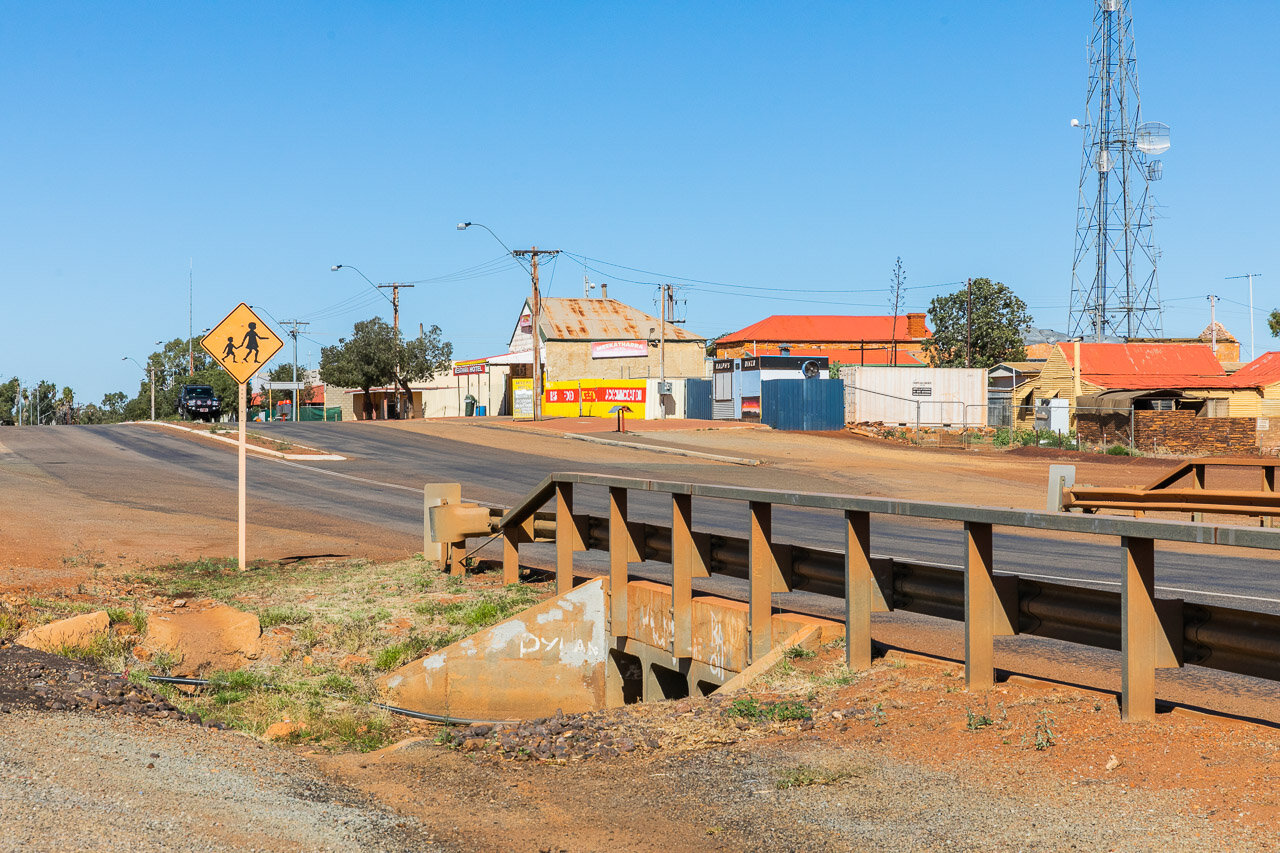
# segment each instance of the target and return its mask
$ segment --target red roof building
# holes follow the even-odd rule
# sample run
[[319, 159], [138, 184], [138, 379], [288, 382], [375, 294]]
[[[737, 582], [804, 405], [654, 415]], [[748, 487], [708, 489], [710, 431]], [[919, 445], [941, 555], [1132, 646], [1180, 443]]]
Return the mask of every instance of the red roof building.
[[[1239, 387], [1238, 375], [1229, 376], [1208, 345], [1125, 343], [1082, 343], [1079, 347], [1079, 372], [1082, 383], [1108, 390], [1181, 389], [1222, 389]], [[1068, 367], [1074, 372], [1076, 366], [1076, 344], [1060, 342], [1057, 347]], [[1055, 359], [1051, 356], [1041, 374], [1049, 369]]]
[[922, 342], [932, 336], [926, 325], [924, 312], [896, 316], [802, 315], [774, 315], [742, 329], [722, 336], [715, 343], [715, 357], [720, 358], [778, 353], [788, 347], [791, 354], [825, 356], [836, 362], [851, 364], [891, 364], [896, 359], [896, 364], [921, 364], [925, 359], [905, 356], [922, 351]]

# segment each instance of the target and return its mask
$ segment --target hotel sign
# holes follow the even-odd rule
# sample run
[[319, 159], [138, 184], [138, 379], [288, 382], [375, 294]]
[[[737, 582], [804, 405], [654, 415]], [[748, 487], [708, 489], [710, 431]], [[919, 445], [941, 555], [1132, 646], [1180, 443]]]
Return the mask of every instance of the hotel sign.
[[595, 342], [591, 344], [591, 358], [597, 359], [648, 357], [649, 346], [647, 340], [620, 340], [618, 341], [609, 341]]

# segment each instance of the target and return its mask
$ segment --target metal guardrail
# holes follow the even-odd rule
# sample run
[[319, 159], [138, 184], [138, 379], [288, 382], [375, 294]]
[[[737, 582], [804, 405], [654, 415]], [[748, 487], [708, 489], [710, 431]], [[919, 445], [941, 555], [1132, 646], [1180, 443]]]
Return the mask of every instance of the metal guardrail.
[[[1198, 521], [1205, 513], [1243, 515], [1261, 518], [1264, 526], [1270, 526], [1272, 517], [1280, 515], [1280, 492], [1276, 492], [1276, 475], [1280, 460], [1249, 458], [1207, 457], [1186, 460], [1144, 487], [1108, 487], [1074, 486], [1063, 489], [1062, 508], [1066, 510], [1076, 509], [1089, 513], [1105, 510], [1131, 511], [1138, 518], [1148, 512], [1173, 512], [1192, 513], [1192, 521]], [[1208, 468], [1252, 469], [1258, 472], [1260, 491], [1212, 489], [1206, 488]], [[1175, 488], [1183, 479], [1189, 482]]]
[[[627, 637], [627, 563], [648, 560], [671, 562], [676, 656], [688, 655], [692, 632], [692, 578], [720, 574], [748, 579], [749, 643], [753, 660], [770, 651], [772, 593], [801, 590], [842, 599], [846, 628], [846, 663], [855, 670], [871, 666], [871, 613], [902, 610], [965, 622], [965, 679], [970, 690], [994, 684], [993, 637], [1027, 633], [1122, 652], [1121, 712], [1124, 720], [1152, 719], [1155, 712], [1155, 669], [1190, 664], [1280, 681], [1280, 616], [1155, 598], [1155, 541], [1182, 542], [1280, 551], [1280, 531], [1171, 521], [1020, 510], [628, 478], [579, 473], [552, 474], [497, 522], [504, 539], [504, 582], [519, 581], [518, 545], [545, 537], [546, 524], [536, 511], [555, 498], [556, 589], [566, 592], [573, 584], [573, 553], [591, 549], [610, 553], [611, 631], [614, 637]], [[1120, 593], [1042, 582], [994, 572], [992, 530], [996, 526], [1121, 538]], [[966, 541], [966, 569], [870, 555], [870, 533], [873, 514], [963, 523]], [[773, 541], [771, 509], [775, 506], [842, 510], [846, 548], [835, 551]], [[733, 537], [692, 530], [692, 497], [746, 502], [750, 519], [748, 536]], [[670, 494], [673, 524], [669, 527], [632, 521], [628, 516], [628, 495], [635, 491]], [[573, 512], [574, 487], [607, 488], [610, 515], [602, 517]]]

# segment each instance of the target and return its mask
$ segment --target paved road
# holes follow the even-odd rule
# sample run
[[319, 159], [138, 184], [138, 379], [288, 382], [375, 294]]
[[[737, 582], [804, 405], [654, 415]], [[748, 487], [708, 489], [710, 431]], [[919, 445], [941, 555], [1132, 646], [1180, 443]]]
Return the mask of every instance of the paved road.
[[[492, 432], [494, 448], [419, 433], [360, 424], [255, 424], [255, 430], [346, 455], [343, 462], [298, 462], [249, 456], [248, 471], [252, 501], [320, 512], [413, 535], [422, 531], [421, 485], [426, 482], [461, 482], [469, 499], [510, 506], [552, 472], [581, 470], [655, 479], [690, 480], [772, 488], [835, 490], [835, 485], [810, 477], [797, 477], [774, 468], [736, 466], [637, 450], [602, 451], [596, 446], [565, 439], [550, 444], [557, 452], [521, 453], [523, 434], [509, 429], [472, 427]], [[39, 437], [39, 441], [9, 442], [13, 450], [43, 472], [100, 499], [143, 506], [148, 496], [130, 493], [130, 484], [145, 481], [138, 467], [175, 471], [204, 483], [210, 492], [235, 489], [235, 458], [230, 451], [157, 428], [123, 425], [24, 431], [24, 438]], [[1157, 580], [1160, 594], [1208, 604], [1280, 613], [1280, 562], [1271, 554], [1250, 549], [1192, 548], [1159, 551]], [[997, 569], [1024, 576], [1117, 588], [1121, 556], [1117, 541], [1098, 538], [1062, 540], [1005, 531], [996, 533], [995, 554]], [[962, 565], [964, 541], [958, 525], [877, 517], [873, 521], [873, 552], [903, 558]], [[775, 534], [780, 540], [839, 550], [843, 545], [838, 514], [778, 508], [775, 512]], [[746, 529], [746, 508], [740, 504], [709, 500], [694, 502], [696, 528], [742, 536]], [[633, 497], [632, 512], [645, 521], [669, 523], [670, 511], [657, 494]], [[607, 510], [601, 490], [585, 489], [578, 499], [578, 510], [603, 514]], [[91, 476], [81, 477], [82, 466], [68, 463], [95, 457], [116, 460], [114, 473], [95, 466]]]
[[[833, 491], [834, 484], [773, 469], [733, 466], [637, 450], [602, 451], [599, 447], [572, 440], [538, 441], [538, 453], [522, 452], [523, 433], [492, 427], [494, 448], [424, 434], [363, 424], [255, 424], [255, 430], [348, 456], [343, 462], [298, 462], [250, 457], [248, 465], [253, 504], [280, 504], [419, 536], [422, 528], [421, 486], [425, 482], [460, 481], [469, 499], [510, 506], [551, 472], [581, 470], [657, 479], [694, 480], [760, 487]], [[235, 489], [234, 453], [157, 428], [118, 426], [24, 431], [24, 442], [9, 442], [9, 447], [41, 471], [97, 498], [144, 506], [148, 497], [130, 492], [130, 483], [146, 480], [138, 471], [175, 471], [203, 483], [207, 493]], [[1242, 549], [1185, 548], [1158, 552], [1158, 591], [1164, 597], [1280, 614], [1280, 564], [1269, 556]], [[997, 568], [1024, 576], [1117, 588], [1121, 554], [1116, 541], [1060, 540], [999, 531], [996, 540]], [[873, 552], [902, 558], [961, 565], [963, 542], [957, 525], [879, 517], [873, 520]], [[776, 538], [839, 550], [842, 546], [840, 521], [835, 513], [780, 509], [774, 512]], [[741, 505], [711, 500], [694, 502], [696, 528], [744, 536], [747, 510]], [[656, 494], [633, 497], [632, 512], [644, 520], [669, 522], [669, 509]], [[114, 474], [95, 468], [92, 478], [81, 477], [75, 461], [99, 456], [118, 460]], [[576, 509], [604, 514], [604, 495], [582, 490]], [[1250, 694], [1256, 689], [1244, 683], [1236, 692]]]

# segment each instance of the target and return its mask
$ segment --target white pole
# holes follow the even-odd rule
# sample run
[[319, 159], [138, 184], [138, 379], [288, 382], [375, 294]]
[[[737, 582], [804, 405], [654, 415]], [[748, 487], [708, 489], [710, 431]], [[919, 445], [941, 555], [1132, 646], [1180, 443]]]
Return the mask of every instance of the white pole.
[[246, 428], [247, 406], [247, 383], [239, 383], [238, 394], [239, 399], [238, 450], [238, 562], [240, 571], [246, 570]]
[[1253, 288], [1252, 281], [1255, 274], [1248, 274], [1249, 290], [1250, 327], [1250, 357], [1251, 361], [1255, 358], [1254, 337], [1254, 317], [1253, 294]]

